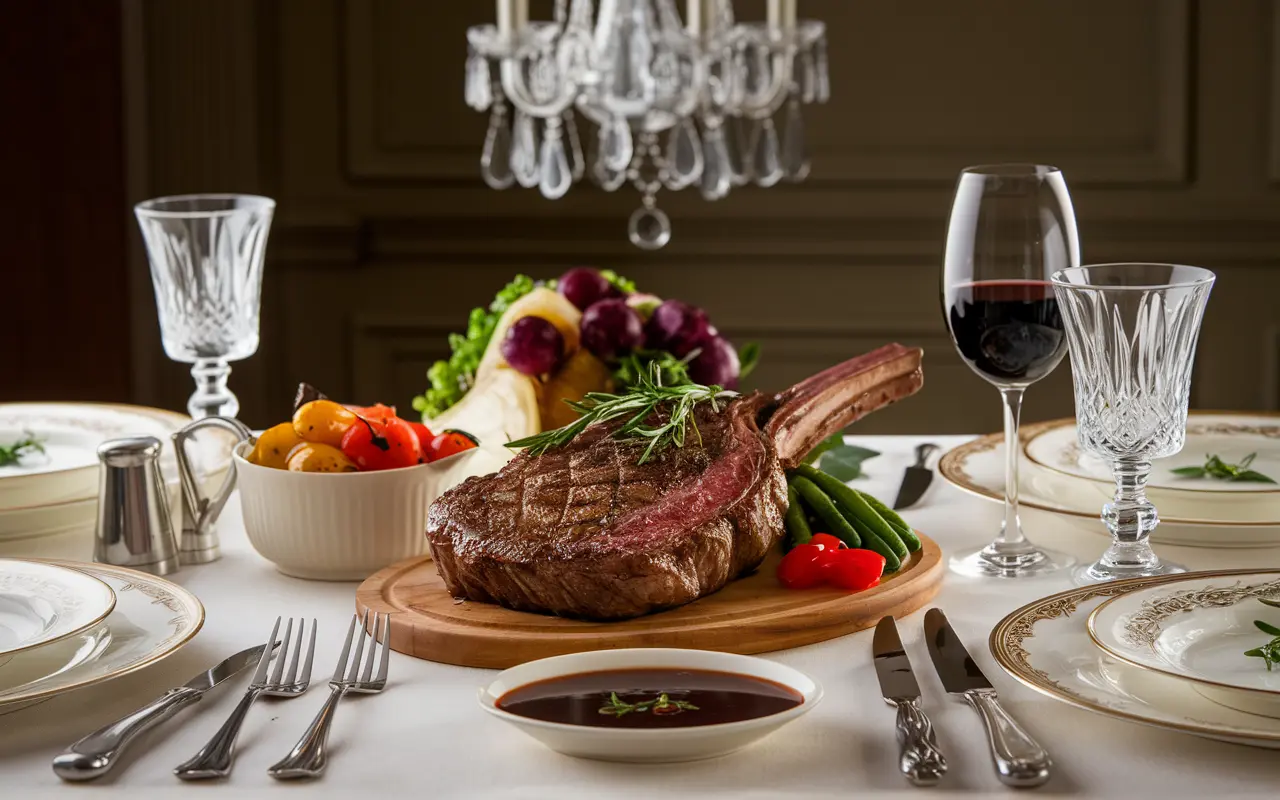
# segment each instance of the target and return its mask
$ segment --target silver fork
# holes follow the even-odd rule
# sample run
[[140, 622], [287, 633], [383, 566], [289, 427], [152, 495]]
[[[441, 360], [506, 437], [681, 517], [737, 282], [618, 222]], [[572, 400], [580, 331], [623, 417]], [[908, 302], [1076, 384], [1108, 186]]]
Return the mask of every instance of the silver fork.
[[[249, 710], [259, 696], [296, 697], [305, 692], [309, 685], [312, 669], [316, 632], [316, 620], [312, 620], [310, 637], [304, 658], [300, 651], [305, 632], [305, 620], [299, 617], [297, 638], [293, 638], [294, 619], [290, 618], [280, 642], [274, 668], [269, 679], [267, 675], [272, 653], [270, 648], [264, 651], [245, 695], [221, 728], [196, 755], [173, 770], [179, 779], [192, 780], [225, 777], [231, 772], [234, 756], [234, 745]], [[267, 642], [275, 642], [281, 620], [278, 616]], [[291, 639], [294, 645], [292, 655], [288, 652]], [[285, 675], [286, 660], [289, 668]]]
[[[268, 769], [268, 774], [277, 779], [319, 777], [327, 767], [327, 741], [338, 702], [349, 692], [371, 694], [380, 692], [385, 688], [389, 664], [389, 614], [374, 614], [372, 628], [368, 627], [369, 613], [366, 609], [364, 616], [354, 615], [334, 673], [330, 681], [331, 694], [309, 727], [290, 753], [283, 759]], [[381, 654], [375, 678], [373, 671], [378, 649], [380, 619], [382, 623], [381, 634]], [[367, 656], [362, 660], [367, 628], [370, 632], [371, 639]], [[352, 642], [355, 641], [355, 653], [351, 656]]]

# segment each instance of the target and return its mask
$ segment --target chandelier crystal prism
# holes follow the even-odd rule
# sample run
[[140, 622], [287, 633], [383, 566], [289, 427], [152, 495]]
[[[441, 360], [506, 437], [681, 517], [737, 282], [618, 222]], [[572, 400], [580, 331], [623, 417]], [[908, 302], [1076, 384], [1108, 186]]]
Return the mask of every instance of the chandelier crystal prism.
[[465, 73], [465, 100], [473, 109], [491, 114], [480, 160], [482, 178], [491, 188], [536, 187], [547, 199], [558, 199], [584, 177], [610, 193], [630, 184], [641, 194], [641, 204], [629, 220], [629, 239], [641, 249], [659, 249], [671, 239], [671, 222], [656, 202], [659, 191], [695, 188], [709, 201], [725, 197], [733, 186], [752, 184], [762, 187], [803, 180], [810, 170], [801, 105], [827, 102], [829, 87], [824, 23], [796, 18], [796, 0], [769, 0], [766, 22], [736, 23], [731, 0], [687, 0], [683, 20], [674, 0], [598, 0], [555, 0], [552, 22], [527, 20], [527, 0], [496, 0], [497, 24], [468, 28], [469, 53]]

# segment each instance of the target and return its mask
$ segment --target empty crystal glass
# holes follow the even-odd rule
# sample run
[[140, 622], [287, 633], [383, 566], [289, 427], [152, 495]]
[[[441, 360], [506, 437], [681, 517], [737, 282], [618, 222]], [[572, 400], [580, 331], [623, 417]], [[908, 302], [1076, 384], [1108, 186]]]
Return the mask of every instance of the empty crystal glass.
[[226, 386], [231, 369], [227, 361], [242, 360], [256, 352], [259, 341], [259, 318], [263, 260], [276, 201], [266, 197], [228, 194], [207, 194], [156, 198], [136, 205], [135, 209], [148, 253], [165, 353], [175, 361], [195, 364], [191, 371], [197, 387], [186, 407], [192, 417], [220, 416], [235, 417], [239, 409], [238, 399]]
[[1180, 566], [1160, 561], [1150, 546], [1149, 535], [1158, 523], [1157, 511], [1144, 494], [1153, 459], [1177, 454], [1184, 445], [1193, 359], [1202, 316], [1216, 276], [1202, 268], [1162, 264], [1120, 263], [1069, 268], [1056, 272], [1051, 279], [1065, 323], [1071, 357], [1079, 444], [1082, 449], [1110, 461], [1117, 486], [1113, 502], [1103, 505], [1102, 518], [1114, 540], [1098, 562], [1075, 571], [1076, 583], [1085, 584], [1121, 578], [1159, 575], [1185, 571]]

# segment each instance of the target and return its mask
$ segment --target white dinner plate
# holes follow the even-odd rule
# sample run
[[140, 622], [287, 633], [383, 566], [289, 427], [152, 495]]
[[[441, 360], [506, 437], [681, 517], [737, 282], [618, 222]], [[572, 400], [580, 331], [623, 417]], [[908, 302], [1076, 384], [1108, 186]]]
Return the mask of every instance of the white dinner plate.
[[[1258, 413], [1192, 412], [1188, 420], [1186, 442], [1180, 454], [1155, 460], [1147, 488], [1148, 496], [1164, 516], [1210, 523], [1235, 522], [1256, 522], [1280, 525], [1280, 484], [1183, 477], [1172, 472], [1176, 468], [1202, 466], [1210, 454], [1235, 465], [1251, 454], [1255, 455], [1251, 468], [1280, 481], [1280, 417]], [[1091, 486], [1104, 503], [1116, 490], [1109, 463], [1079, 448], [1074, 419], [1062, 419], [1038, 426], [1036, 432], [1024, 437], [1023, 451], [1027, 458], [1050, 478]]]
[[17, 654], [39, 648], [86, 631], [101, 623], [112, 611], [116, 603], [114, 591], [103, 581], [78, 570], [35, 561], [0, 558], [0, 666]]
[[[705, 759], [732, 753], [760, 739], [812, 709], [822, 698], [822, 689], [812, 678], [790, 667], [763, 658], [711, 651], [662, 648], [636, 648], [585, 652], [535, 660], [504, 671], [479, 692], [479, 701], [484, 710], [512, 725], [557, 752], [581, 758], [632, 763], [670, 763]], [[775, 714], [736, 722], [655, 729], [635, 728], [612, 728], [545, 721], [517, 715], [499, 707], [498, 702], [504, 694], [528, 684], [557, 677], [597, 671], [639, 668], [675, 668], [726, 672], [761, 678], [790, 688], [803, 698], [800, 704]]]
[[[172, 449], [171, 435], [192, 420], [185, 415], [160, 409], [114, 404], [80, 403], [0, 403], [0, 444], [11, 444], [29, 432], [42, 441], [47, 452], [24, 457], [19, 464], [0, 467], [0, 511], [36, 508], [96, 497], [98, 486], [97, 446], [106, 440], [127, 436], [149, 435], [159, 438], [163, 444], [161, 466], [168, 482], [177, 481], [176, 463]], [[195, 438], [190, 454], [194, 471], [205, 479], [224, 474], [230, 463], [230, 452], [235, 440], [216, 431], [201, 431]]]
[[1276, 638], [1256, 628], [1253, 621], [1260, 619], [1280, 628], [1280, 609], [1258, 603], [1258, 599], [1280, 600], [1280, 569], [1226, 577], [1211, 577], [1193, 572], [1166, 583], [1130, 592], [1100, 604], [1088, 618], [1087, 629], [1096, 645], [1114, 657], [1131, 664], [1193, 682], [1197, 691], [1210, 699], [1235, 709], [1280, 718], [1280, 672], [1269, 669], [1262, 659], [1243, 654]]
[[[1280, 720], [1234, 710], [1197, 694], [1189, 682], [1119, 661], [1093, 646], [1084, 621], [1101, 602], [1133, 590], [1166, 583], [1181, 576], [1128, 579], [1074, 589], [1037, 600], [1007, 615], [992, 631], [988, 644], [997, 663], [1017, 680], [1051, 698], [1113, 718], [1233, 743], [1280, 749]], [[1226, 581], [1249, 570], [1214, 572]]]
[[[1063, 480], [1061, 475], [1039, 467], [1024, 456], [1021, 461], [1020, 478], [1020, 506], [1048, 513], [1080, 530], [1103, 536], [1110, 535], [1100, 518], [1102, 507], [1107, 498], [1093, 482], [1077, 479]], [[1248, 548], [1280, 546], [1280, 523], [1248, 522], [1228, 522], [1208, 523], [1167, 514], [1157, 503], [1160, 521], [1150, 538], [1153, 543], [1197, 547], [1235, 547]], [[939, 462], [938, 471], [944, 479], [959, 489], [994, 502], [1003, 503], [1005, 460], [1003, 434], [990, 434], [963, 444], [947, 452]], [[1052, 423], [1039, 423], [1022, 427], [1023, 442], [1037, 435]]]
[[125, 675], [155, 663], [172, 654], [194, 637], [204, 623], [205, 613], [199, 599], [183, 588], [162, 578], [126, 568], [93, 563], [49, 561], [45, 563], [78, 569], [104, 581], [116, 593], [116, 607], [103, 623], [107, 631], [94, 637], [76, 637], [54, 646], [15, 655], [9, 663], [0, 668], [0, 715], [43, 699]]

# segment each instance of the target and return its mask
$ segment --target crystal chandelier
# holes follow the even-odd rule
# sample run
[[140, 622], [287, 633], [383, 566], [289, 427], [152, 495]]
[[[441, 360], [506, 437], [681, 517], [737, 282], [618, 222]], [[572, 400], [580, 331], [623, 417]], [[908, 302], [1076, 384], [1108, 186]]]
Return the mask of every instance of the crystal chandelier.
[[[464, 99], [474, 109], [491, 113], [480, 162], [483, 179], [493, 188], [536, 187], [549, 199], [561, 198], [584, 175], [608, 192], [630, 183], [641, 195], [641, 207], [630, 216], [629, 237], [638, 248], [659, 249], [671, 238], [670, 220], [657, 204], [658, 191], [696, 187], [707, 200], [721, 199], [736, 185], [772, 186], [782, 180], [801, 181], [810, 171], [800, 104], [827, 101], [829, 92], [824, 23], [796, 19], [796, 0], [769, 0], [765, 23], [735, 23], [731, 0], [687, 0], [683, 21], [674, 0], [599, 0], [597, 12], [591, 0], [555, 0], [553, 21], [527, 21], [527, 0], [496, 0], [497, 24], [470, 27]], [[584, 153], [578, 115], [596, 130]]]

